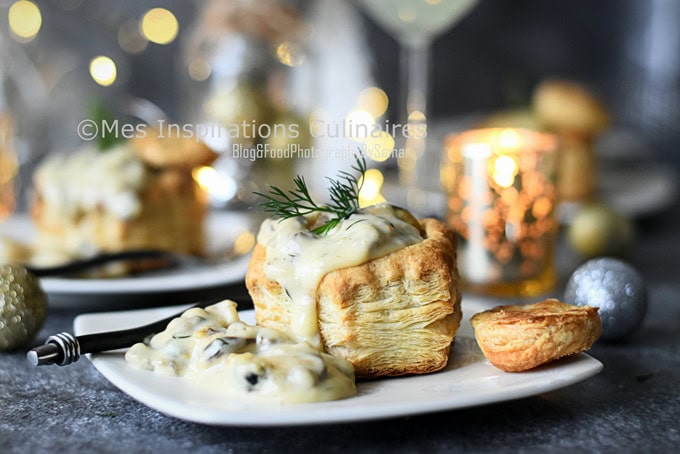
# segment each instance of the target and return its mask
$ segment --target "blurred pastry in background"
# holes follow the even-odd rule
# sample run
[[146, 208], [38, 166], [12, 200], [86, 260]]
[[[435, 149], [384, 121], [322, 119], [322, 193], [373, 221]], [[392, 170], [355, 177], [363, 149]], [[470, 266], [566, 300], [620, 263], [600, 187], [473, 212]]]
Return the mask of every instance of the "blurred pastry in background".
[[30, 247], [20, 242], [8, 237], [0, 236], [0, 265], [8, 263], [24, 263], [31, 259], [32, 250]]
[[89, 146], [70, 154], [54, 155], [41, 165], [34, 176], [34, 196], [31, 215], [39, 232], [31, 263], [40, 266], [47, 266], [98, 253], [135, 249], [159, 249], [186, 254], [200, 255], [204, 254], [203, 223], [207, 209], [207, 199], [192, 177], [192, 168], [209, 164], [217, 157], [209, 148], [193, 139], [163, 136], [148, 129], [146, 136], [116, 144], [104, 150]]
[[596, 186], [595, 167], [595, 157], [593, 149], [594, 139], [609, 126], [609, 114], [599, 100], [589, 91], [575, 83], [562, 80], [546, 80], [536, 88], [533, 98], [533, 110], [537, 120], [548, 130], [557, 134], [561, 140], [559, 166], [558, 193], [562, 201], [582, 201], [591, 199], [594, 194]]
[[541, 130], [545, 129], [544, 125], [539, 121], [532, 110], [527, 108], [520, 109], [513, 109], [496, 112], [484, 119], [478, 126], [481, 128], [520, 128], [534, 130]]

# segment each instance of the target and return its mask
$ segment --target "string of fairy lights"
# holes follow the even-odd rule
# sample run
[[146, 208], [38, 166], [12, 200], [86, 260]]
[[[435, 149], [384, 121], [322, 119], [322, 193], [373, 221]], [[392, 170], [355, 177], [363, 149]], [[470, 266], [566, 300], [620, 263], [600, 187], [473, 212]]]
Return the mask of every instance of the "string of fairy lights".
[[[172, 43], [177, 36], [179, 29], [179, 22], [173, 13], [167, 9], [158, 7], [148, 10], [137, 20], [133, 19], [122, 24], [117, 33], [118, 43], [124, 51], [134, 54], [143, 51], [149, 42], [160, 45], [166, 45]], [[11, 35], [17, 42], [26, 43], [33, 41], [39, 34], [43, 21], [41, 10], [37, 4], [29, 0], [18, 0], [11, 5], [8, 11], [8, 22]], [[90, 75], [95, 82], [102, 86], [112, 85], [116, 80], [118, 72], [116, 62], [109, 55], [98, 55], [90, 59], [89, 68]]]
[[[117, 42], [121, 49], [130, 54], [142, 53], [150, 44], [167, 45], [173, 42], [178, 36], [180, 25], [175, 15], [167, 8], [157, 7], [149, 10], [139, 17], [126, 20], [118, 27]], [[43, 16], [39, 6], [31, 0], [18, 0], [12, 3], [8, 11], [8, 23], [12, 38], [19, 43], [28, 43], [34, 40], [39, 34], [43, 24]], [[348, 113], [345, 119], [346, 124], [364, 125], [369, 131], [386, 112], [389, 104], [389, 98], [383, 90], [377, 87], [368, 87], [360, 93], [355, 109]], [[384, 162], [391, 156], [395, 146], [394, 137], [385, 130], [377, 134], [372, 134], [361, 137], [351, 137], [355, 141], [364, 145], [369, 159], [377, 163]], [[115, 83], [118, 76], [118, 68], [115, 59], [103, 53], [90, 58], [88, 67], [90, 78], [100, 86], [107, 87]], [[377, 169], [369, 169], [363, 177], [364, 181], [360, 199], [361, 205], [368, 205], [384, 201], [381, 191], [384, 180], [382, 172]], [[288, 66], [299, 66], [305, 62], [304, 54], [296, 47], [284, 42], [277, 45], [274, 54], [281, 63]], [[188, 62], [187, 69], [189, 76], [196, 81], [203, 81], [209, 79], [211, 72], [210, 64], [203, 59], [197, 58]], [[314, 111], [310, 116], [310, 125], [315, 124], [314, 120], [325, 116], [323, 111]], [[76, 9], [83, 0], [70, 0], [70, 9]]]

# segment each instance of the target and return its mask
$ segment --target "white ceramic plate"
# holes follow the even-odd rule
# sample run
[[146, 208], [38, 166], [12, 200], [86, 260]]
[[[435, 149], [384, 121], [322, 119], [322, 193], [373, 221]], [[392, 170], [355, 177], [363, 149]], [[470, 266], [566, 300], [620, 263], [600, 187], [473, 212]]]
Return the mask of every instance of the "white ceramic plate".
[[[237, 259], [194, 268], [185, 268], [130, 277], [103, 279], [87, 279], [46, 277], [41, 279], [43, 289], [50, 295], [67, 295], [95, 297], [99, 295], [123, 295], [157, 292], [172, 292], [193, 290], [235, 283], [243, 279], [247, 268], [248, 257], [241, 257]], [[206, 242], [211, 251], [228, 250], [235, 238], [240, 234], [255, 228], [249, 216], [230, 212], [216, 212], [209, 215], [206, 224]], [[21, 242], [30, 244], [35, 233], [35, 228], [27, 215], [16, 215], [0, 223], [0, 235], [8, 237]]]
[[[282, 426], [357, 421], [418, 414], [435, 411], [456, 409], [521, 398], [561, 388], [583, 380], [599, 372], [603, 366], [599, 361], [585, 354], [558, 361], [530, 372], [509, 374], [496, 369], [485, 360], [478, 348], [468, 321], [468, 316], [491, 306], [485, 302], [466, 295], [463, 306], [465, 317], [455, 342], [455, 349], [445, 371], [428, 375], [358, 382], [358, 396], [342, 400], [309, 404], [288, 404], [266, 405], [243, 401], [218, 399], [205, 390], [193, 387], [182, 378], [161, 376], [128, 366], [121, 351], [88, 356], [97, 369], [118, 388], [140, 402], [163, 413], [185, 420], [214, 425], [237, 426]], [[74, 320], [74, 328], [76, 335], [133, 327], [171, 315], [182, 309], [176, 307], [133, 311], [81, 315]], [[241, 313], [242, 320], [253, 323], [254, 311], [245, 311]]]
[[669, 208], [677, 198], [678, 193], [677, 174], [672, 168], [664, 167], [660, 164], [647, 163], [613, 170], [603, 169], [598, 176], [598, 188], [602, 202], [629, 218], [643, 217], [655, 214]]

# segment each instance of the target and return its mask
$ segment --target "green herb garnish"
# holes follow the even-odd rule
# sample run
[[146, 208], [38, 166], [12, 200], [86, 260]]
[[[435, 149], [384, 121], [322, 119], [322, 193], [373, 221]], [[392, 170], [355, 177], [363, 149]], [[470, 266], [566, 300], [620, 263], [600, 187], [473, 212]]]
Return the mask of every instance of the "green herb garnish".
[[124, 137], [112, 132], [107, 132], [104, 130], [107, 125], [111, 126], [115, 124], [116, 119], [112, 111], [107, 107], [105, 103], [100, 100], [94, 100], [89, 107], [89, 118], [100, 130], [97, 136], [97, 147], [100, 152], [108, 150], [118, 143], [123, 141]]
[[359, 193], [363, 184], [363, 176], [367, 169], [365, 158], [355, 155], [355, 163], [351, 168], [360, 174], [359, 178], [347, 171], [341, 171], [336, 179], [328, 178], [330, 203], [319, 205], [312, 199], [303, 176], [297, 175], [293, 181], [295, 189], [287, 192], [275, 186], [270, 186], [268, 194], [254, 192], [259, 196], [266, 200], [258, 205], [265, 211], [283, 219], [308, 215], [314, 213], [326, 213], [332, 216], [329, 220], [311, 231], [322, 236], [334, 228], [338, 223], [347, 218], [359, 209]]

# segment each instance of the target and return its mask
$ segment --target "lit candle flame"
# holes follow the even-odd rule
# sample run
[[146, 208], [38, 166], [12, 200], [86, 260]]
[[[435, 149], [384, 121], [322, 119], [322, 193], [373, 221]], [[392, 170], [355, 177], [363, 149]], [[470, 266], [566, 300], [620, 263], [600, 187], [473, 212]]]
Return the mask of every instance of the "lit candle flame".
[[511, 157], [507, 155], [500, 155], [493, 162], [493, 167], [492, 176], [495, 182], [501, 187], [508, 188], [512, 186], [518, 171], [518, 167], [516, 161]]

